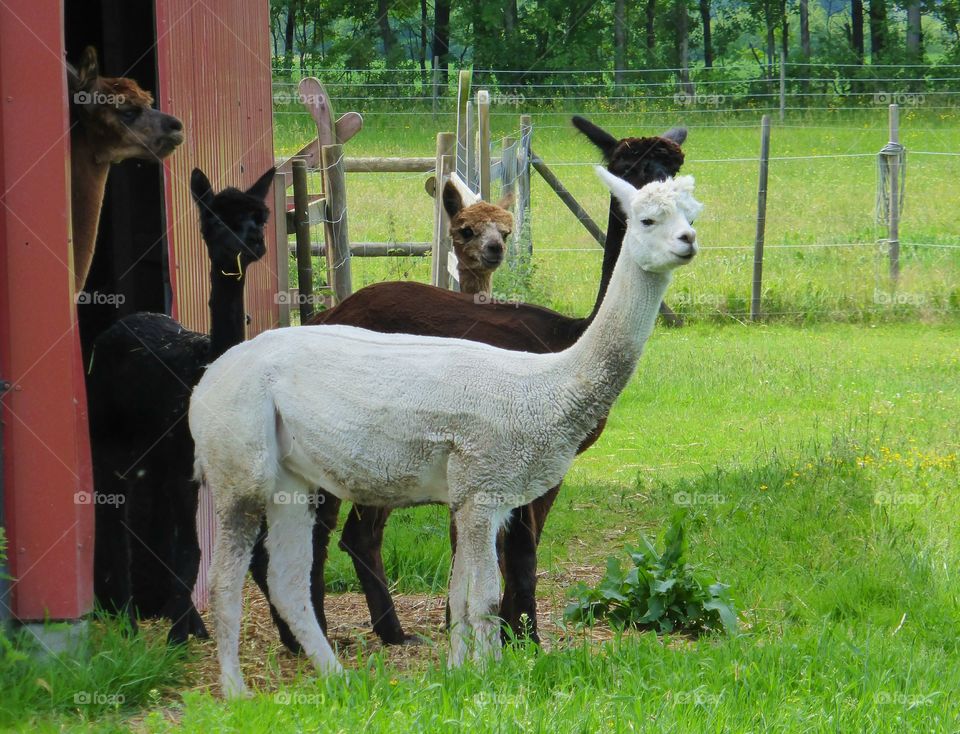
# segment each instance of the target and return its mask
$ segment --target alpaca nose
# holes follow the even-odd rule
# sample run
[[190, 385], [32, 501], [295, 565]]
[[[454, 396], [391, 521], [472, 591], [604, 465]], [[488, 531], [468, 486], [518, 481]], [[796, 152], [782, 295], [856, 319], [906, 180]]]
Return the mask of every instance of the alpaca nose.
[[484, 245], [482, 255], [482, 260], [489, 264], [499, 264], [503, 258], [504, 248], [502, 242], [491, 242]]
[[686, 232], [680, 235], [679, 239], [685, 243], [692, 246], [696, 240], [696, 234], [695, 230], [691, 229]]
[[182, 122], [177, 118], [173, 116], [168, 116], [164, 122], [164, 126], [165, 132], [173, 132], [182, 131], [183, 127]]

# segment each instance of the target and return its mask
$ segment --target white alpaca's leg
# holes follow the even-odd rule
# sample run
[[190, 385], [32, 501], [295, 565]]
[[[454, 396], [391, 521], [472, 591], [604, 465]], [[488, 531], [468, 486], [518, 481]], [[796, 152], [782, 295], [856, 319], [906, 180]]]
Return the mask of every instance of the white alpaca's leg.
[[458, 539], [454, 555], [448, 599], [450, 616], [450, 642], [451, 646], [448, 661], [448, 667], [458, 667], [465, 661], [468, 650], [469, 633], [467, 617], [467, 563], [462, 545], [459, 541], [460, 526], [458, 521], [460, 513], [454, 513], [454, 522], [457, 523]]
[[223, 693], [228, 699], [248, 695], [240, 668], [238, 652], [242, 606], [242, 591], [244, 579], [248, 568], [252, 549], [260, 523], [260, 511], [241, 500], [222, 507], [218, 513], [219, 529], [212, 557], [210, 606], [214, 622]]
[[450, 666], [458, 666], [464, 661], [468, 647], [472, 647], [474, 659], [482, 662], [492, 653], [496, 659], [500, 657], [498, 608], [500, 595], [499, 572], [496, 553], [496, 534], [499, 527], [499, 513], [492, 512], [490, 507], [471, 499], [458, 510], [455, 517], [458, 539], [450, 596], [452, 632]]
[[314, 493], [299, 480], [289, 475], [278, 477], [276, 493], [267, 506], [267, 534], [265, 542], [269, 555], [267, 581], [273, 603], [318, 671], [324, 674], [339, 673], [342, 669], [317, 620], [311, 601], [310, 589], [313, 552], [312, 543], [314, 514], [308, 500]]

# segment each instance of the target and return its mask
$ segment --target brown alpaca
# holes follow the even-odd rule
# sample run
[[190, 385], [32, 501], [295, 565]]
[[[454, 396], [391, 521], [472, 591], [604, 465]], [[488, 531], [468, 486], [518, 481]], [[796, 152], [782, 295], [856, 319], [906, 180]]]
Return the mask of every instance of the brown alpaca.
[[93, 259], [99, 221], [110, 164], [133, 158], [161, 160], [171, 154], [184, 140], [183, 125], [176, 117], [152, 109], [153, 97], [130, 79], [100, 77], [96, 52], [92, 47], [86, 47], [76, 70], [68, 66], [71, 119], [71, 176], [74, 284], [77, 292], [82, 290]]
[[465, 294], [492, 293], [492, 275], [504, 259], [504, 245], [513, 228], [513, 216], [507, 209], [513, 203], [512, 195], [505, 196], [496, 206], [481, 200], [469, 206], [465, 206], [464, 200], [456, 186], [448, 182], [443, 189], [443, 204], [450, 218], [450, 232], [454, 251], [457, 257], [460, 291]]
[[[512, 350], [540, 353], [560, 351], [572, 345], [583, 334], [599, 310], [626, 233], [625, 216], [615, 199], [611, 196], [605, 249], [594, 310], [585, 318], [572, 318], [539, 306], [527, 304], [479, 303], [472, 297], [413, 282], [376, 283], [357, 292], [334, 308], [316, 315], [312, 323], [352, 325], [386, 333], [462, 338]], [[499, 535], [498, 544], [504, 587], [500, 616], [513, 633], [538, 641], [536, 609], [536, 551], [547, 516], [560, 488], [559, 484], [531, 503], [514, 510], [507, 526]], [[348, 514], [339, 546], [351, 556], [369, 607], [374, 629], [386, 644], [404, 643], [412, 639], [402, 629], [389, 590], [381, 553], [383, 533], [391, 509], [355, 505]], [[686, 129], [672, 129], [658, 137], [618, 139], [583, 118], [573, 117], [573, 123], [600, 151], [609, 171], [640, 188], [649, 182], [675, 176], [685, 160], [680, 146], [686, 138]], [[311, 592], [314, 608], [321, 625], [326, 629], [323, 607], [324, 586], [323, 571], [330, 532], [336, 527], [340, 500], [327, 493], [316, 514]], [[255, 546], [251, 568], [255, 580], [269, 598], [266, 583], [267, 557], [261, 541]], [[281, 639], [289, 649], [297, 651], [300, 646], [285, 623], [277, 622]], [[583, 443], [579, 451], [585, 450], [601, 435], [605, 419]]]

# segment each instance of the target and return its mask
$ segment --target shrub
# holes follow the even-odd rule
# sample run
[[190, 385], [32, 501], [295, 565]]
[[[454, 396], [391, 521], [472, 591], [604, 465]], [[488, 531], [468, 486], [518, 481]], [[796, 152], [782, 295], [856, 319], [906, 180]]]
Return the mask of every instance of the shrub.
[[685, 561], [687, 547], [681, 515], [675, 515], [665, 534], [663, 554], [659, 553], [651, 542], [644, 537], [639, 548], [627, 549], [633, 565], [624, 570], [618, 558], [608, 557], [606, 575], [596, 588], [591, 588], [582, 583], [573, 589], [571, 602], [565, 611], [564, 618], [571, 622], [590, 625], [604, 618], [616, 628], [635, 627], [641, 629], [652, 629], [662, 633], [681, 632], [697, 634], [722, 630], [734, 635], [737, 627], [736, 613], [726, 585], [718, 582], [706, 586]]

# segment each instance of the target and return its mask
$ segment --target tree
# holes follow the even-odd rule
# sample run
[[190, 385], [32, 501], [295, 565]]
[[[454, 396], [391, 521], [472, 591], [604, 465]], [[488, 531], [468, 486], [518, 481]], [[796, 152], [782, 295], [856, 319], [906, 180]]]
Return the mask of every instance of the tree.
[[869, 9], [869, 22], [871, 45], [871, 62], [875, 64], [882, 62], [885, 53], [887, 34], [887, 23], [886, 0], [870, 0]]
[[626, 67], [627, 41], [627, 24], [626, 15], [627, 9], [626, 0], [615, 0], [613, 18], [614, 42], [614, 73], [615, 83], [619, 88], [624, 82], [624, 71]]
[[680, 71], [680, 80], [685, 94], [692, 97], [696, 92], [690, 80], [689, 73], [689, 20], [686, 0], [674, 0], [674, 20], [676, 32], [675, 41], [676, 64]]
[[923, 58], [922, 46], [921, 23], [921, 5], [920, 0], [910, 0], [907, 3], [907, 24], [906, 45], [907, 57], [913, 63], [922, 63]]
[[809, 61], [811, 54], [811, 47], [809, 21], [809, 7], [808, 0], [800, 0], [799, 5], [800, 27], [801, 53], [804, 61]]
[[699, 0], [699, 7], [703, 31], [704, 57], [705, 68], [713, 68], [713, 51], [711, 33], [711, 13], [710, 0]]
[[863, 63], [865, 54], [864, 39], [864, 26], [863, 5], [862, 0], [851, 0], [851, 16], [850, 31], [849, 35], [852, 49], [853, 49], [859, 63]]
[[781, 51], [782, 59], [787, 60], [789, 53], [789, 41], [787, 5], [786, 0], [781, 0], [780, 8], [781, 30]]
[[297, 0], [289, 0], [287, 7], [284, 37], [285, 44], [284, 49], [284, 71], [288, 76], [292, 70], [292, 61], [294, 50], [294, 37]]
[[387, 59], [391, 59], [394, 55], [396, 46], [396, 38], [390, 26], [389, 17], [389, 10], [390, 4], [389, 0], [377, 0], [377, 15], [376, 19], [384, 49], [384, 55]]
[[655, 21], [656, 17], [656, 0], [647, 0], [646, 9], [645, 38], [646, 57], [648, 65], [652, 63], [654, 56], [656, 41]]
[[445, 87], [447, 83], [447, 71], [449, 63], [449, 48], [450, 28], [451, 0], [435, 0], [434, 9], [434, 23], [432, 47], [432, 55], [438, 62], [441, 72], [440, 84]]

